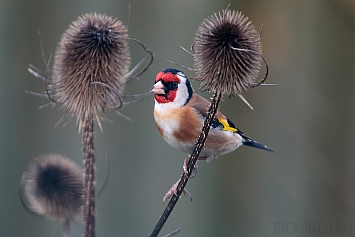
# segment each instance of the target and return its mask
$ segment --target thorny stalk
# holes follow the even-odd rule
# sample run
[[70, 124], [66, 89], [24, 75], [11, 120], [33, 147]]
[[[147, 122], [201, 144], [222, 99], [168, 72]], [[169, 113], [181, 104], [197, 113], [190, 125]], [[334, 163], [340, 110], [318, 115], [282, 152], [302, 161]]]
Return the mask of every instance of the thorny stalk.
[[204, 125], [201, 132], [194, 149], [191, 155], [187, 164], [187, 173], [184, 172], [176, 189], [175, 195], [173, 195], [160, 218], [158, 222], [152, 232], [149, 236], [152, 237], [157, 237], [162, 228], [173, 210], [189, 179], [193, 170], [193, 168], [198, 159], [200, 153], [203, 148], [209, 132], [211, 124], [218, 109], [219, 104], [221, 100], [222, 93], [218, 92], [215, 92], [210, 106], [208, 112], [208, 114], [204, 122]]
[[94, 142], [93, 123], [93, 119], [88, 119], [83, 126], [83, 135], [82, 142], [84, 161], [84, 195], [83, 202], [84, 206], [83, 210], [84, 220], [83, 219], [84, 225], [84, 237], [95, 237], [95, 192], [94, 173], [95, 155]]

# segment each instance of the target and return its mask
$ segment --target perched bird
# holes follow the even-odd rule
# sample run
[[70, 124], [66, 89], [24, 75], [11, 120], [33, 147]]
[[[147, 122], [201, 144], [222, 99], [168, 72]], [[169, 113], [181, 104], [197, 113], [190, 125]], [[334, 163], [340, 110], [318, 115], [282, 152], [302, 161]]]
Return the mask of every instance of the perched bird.
[[[187, 77], [183, 72], [176, 69], [167, 68], [158, 73], [155, 80], [155, 84], [151, 87], [150, 92], [154, 94], [155, 103], [154, 110], [154, 117], [158, 130], [166, 142], [173, 147], [189, 154], [193, 151], [196, 141], [199, 136], [210, 105], [209, 101], [193, 91], [193, 89]], [[269, 151], [274, 151], [266, 146], [257, 142], [243, 134], [228, 118], [218, 111], [215, 116], [206, 141], [204, 147], [200, 153], [199, 160], [211, 161], [220, 155], [230, 153], [242, 145], [245, 145]], [[184, 170], [186, 173], [186, 168], [188, 157], [184, 161]]]

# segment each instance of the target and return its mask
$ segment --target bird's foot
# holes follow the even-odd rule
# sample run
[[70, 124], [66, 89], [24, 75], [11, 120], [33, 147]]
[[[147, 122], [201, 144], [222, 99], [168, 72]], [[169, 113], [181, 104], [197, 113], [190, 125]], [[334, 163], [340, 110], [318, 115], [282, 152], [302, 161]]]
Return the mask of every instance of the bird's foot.
[[[192, 178], [196, 176], [198, 170], [198, 166], [199, 160], [197, 160], [194, 166], [190, 176], [189, 178]], [[188, 174], [188, 171], [187, 166], [189, 159], [189, 157], [186, 157], [184, 160], [183, 166], [183, 170], [186, 175]]]
[[[175, 195], [177, 196], [176, 190], [178, 185], [180, 181], [180, 178], [169, 190], [165, 195], [163, 199], [163, 203], [165, 203], [166, 200], [171, 199], [172, 196]], [[188, 196], [191, 202], [192, 202], [192, 197], [190, 193], [189, 193], [187, 189], [184, 188], [183, 192], [184, 196]]]

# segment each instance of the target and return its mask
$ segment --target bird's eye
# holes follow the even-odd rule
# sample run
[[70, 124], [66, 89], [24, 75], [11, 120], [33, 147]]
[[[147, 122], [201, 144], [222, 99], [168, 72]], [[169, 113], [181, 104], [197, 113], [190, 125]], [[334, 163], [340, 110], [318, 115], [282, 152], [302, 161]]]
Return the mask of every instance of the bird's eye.
[[166, 92], [173, 90], [176, 90], [178, 88], [178, 84], [180, 83], [177, 82], [169, 82], [164, 84], [165, 86]]

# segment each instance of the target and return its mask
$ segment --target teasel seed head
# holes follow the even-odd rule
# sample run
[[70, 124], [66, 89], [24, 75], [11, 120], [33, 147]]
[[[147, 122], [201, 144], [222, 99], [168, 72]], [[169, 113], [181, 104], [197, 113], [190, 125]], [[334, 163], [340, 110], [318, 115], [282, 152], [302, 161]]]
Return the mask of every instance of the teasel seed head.
[[29, 208], [34, 212], [41, 216], [44, 216], [54, 220], [64, 222], [75, 218], [75, 216], [81, 212], [83, 189], [83, 182], [82, 169], [69, 159], [57, 154], [52, 154], [35, 159], [23, 174], [22, 181], [23, 189], [29, 203]]
[[108, 16], [94, 13], [90, 13], [82, 16], [72, 23], [62, 36], [55, 54], [53, 70], [53, 80], [55, 91], [55, 98], [58, 103], [63, 105], [69, 112], [69, 114], [76, 116], [80, 128], [84, 121], [95, 118], [99, 118], [98, 114], [106, 108], [114, 107], [122, 103], [120, 96], [123, 91], [130, 62], [130, 55], [128, 47], [128, 36], [126, 27], [118, 20]]
[[198, 28], [192, 49], [194, 54], [194, 63], [197, 79], [202, 81], [201, 89], [225, 94], [229, 96], [236, 94], [240, 95], [243, 92], [257, 85], [256, 78], [258, 76], [261, 63], [261, 44], [259, 34], [246, 16], [239, 12], [232, 10], [226, 9], [221, 12], [216, 13], [205, 19]]

